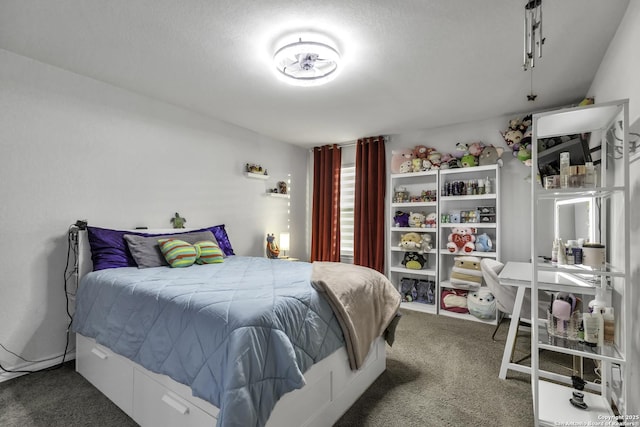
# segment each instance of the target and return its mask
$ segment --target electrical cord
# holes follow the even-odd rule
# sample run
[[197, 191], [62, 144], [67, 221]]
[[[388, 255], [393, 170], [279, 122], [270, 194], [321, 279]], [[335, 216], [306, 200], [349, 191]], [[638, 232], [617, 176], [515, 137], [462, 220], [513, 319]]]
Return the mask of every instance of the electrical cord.
[[[57, 356], [37, 361], [32, 361], [25, 358], [8, 349], [2, 343], [0, 345], [4, 350], [13, 355], [26, 362], [32, 363], [36, 363], [53, 360], [62, 357], [61, 362], [56, 365], [36, 370], [32, 370], [8, 369], [0, 364], [0, 370], [9, 373], [26, 373], [28, 374], [59, 369], [63, 366], [68, 352], [70, 331], [73, 320], [73, 316], [70, 311], [69, 306], [69, 296], [75, 296], [75, 293], [69, 293], [68, 286], [69, 281], [74, 275], [78, 273], [78, 254], [77, 243], [79, 227], [77, 223], [70, 226], [67, 233], [67, 240], [68, 248], [66, 258], [66, 263], [64, 273], [65, 309], [69, 320], [66, 330], [66, 338], [64, 351], [61, 356]], [[69, 267], [72, 251], [73, 253], [73, 269]]]

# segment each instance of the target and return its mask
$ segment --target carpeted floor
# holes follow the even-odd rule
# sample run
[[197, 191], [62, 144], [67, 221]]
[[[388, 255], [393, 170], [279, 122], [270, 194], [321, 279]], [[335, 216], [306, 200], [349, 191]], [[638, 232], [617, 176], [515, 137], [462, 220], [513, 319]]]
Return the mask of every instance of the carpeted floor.
[[[398, 327], [395, 345], [388, 349], [387, 369], [338, 422], [337, 427], [358, 426], [384, 427], [397, 426], [501, 426], [516, 427], [533, 425], [529, 376], [511, 372], [506, 381], [499, 380], [498, 375], [508, 324], [504, 323], [494, 341], [490, 340], [494, 326], [405, 310]], [[136, 424], [78, 374], [74, 370], [74, 362], [70, 362], [60, 369], [18, 377], [0, 384], [0, 426], [9, 427], [135, 426]], [[528, 353], [528, 335], [518, 340], [518, 356]]]

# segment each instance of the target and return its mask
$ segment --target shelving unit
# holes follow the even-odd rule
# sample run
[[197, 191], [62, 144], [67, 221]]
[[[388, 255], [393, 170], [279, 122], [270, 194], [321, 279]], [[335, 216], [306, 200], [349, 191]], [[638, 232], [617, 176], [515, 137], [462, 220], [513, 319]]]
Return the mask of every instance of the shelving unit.
[[[578, 340], [562, 338], [548, 332], [547, 319], [532, 319], [538, 327], [532, 328], [532, 390], [534, 414], [537, 426], [552, 426], [570, 422], [596, 425], [608, 421], [615, 421], [616, 412], [626, 416], [627, 391], [630, 380], [628, 356], [631, 342], [630, 259], [629, 155], [627, 146], [628, 136], [628, 100], [546, 112], [533, 115], [532, 215], [532, 254], [542, 254], [552, 251], [549, 242], [544, 240], [550, 225], [559, 221], [559, 215], [554, 214], [558, 202], [590, 200], [593, 208], [590, 233], [606, 247], [606, 267], [601, 269], [577, 265], [559, 265], [538, 259], [532, 266], [531, 312], [536, 315], [540, 292], [577, 292], [574, 288], [562, 283], [547, 283], [541, 277], [549, 272], [561, 273], [570, 278], [574, 277], [591, 284], [592, 288], [575, 297], [582, 298], [582, 311], [586, 312], [589, 301], [596, 292], [604, 296], [607, 306], [613, 306], [615, 315], [615, 335], [613, 343], [593, 347]], [[600, 146], [601, 158], [596, 186], [589, 188], [582, 187], [545, 190], [537, 178], [539, 154], [537, 140], [574, 134], [590, 134], [590, 148]], [[585, 385], [584, 400], [589, 410], [578, 409], [569, 402], [573, 391], [571, 377], [555, 374], [553, 383], [546, 380], [549, 375], [539, 367], [539, 354], [542, 350], [568, 354], [579, 358], [592, 359], [600, 365], [601, 378], [599, 383], [589, 382]], [[559, 156], [561, 149], [550, 154]]]
[[[500, 168], [498, 164], [476, 167], [440, 170], [439, 226], [439, 247], [438, 251], [439, 287], [438, 301], [440, 301], [443, 289], [454, 289], [459, 288], [450, 282], [450, 274], [456, 256], [468, 255], [481, 258], [486, 257], [501, 260], [500, 211]], [[470, 227], [476, 229], [476, 235], [486, 233], [493, 243], [491, 251], [473, 251], [468, 253], [461, 251], [453, 253], [447, 248], [448, 238], [454, 227]], [[480, 222], [469, 222], [462, 223], [450, 221], [455, 212], [468, 211], [474, 211], [481, 207], [490, 208], [493, 213], [476, 219]], [[488, 179], [491, 183], [490, 191], [483, 194], [467, 194], [466, 187], [471, 183], [476, 183], [480, 180], [486, 181]], [[488, 323], [495, 324], [497, 320], [483, 320], [469, 314], [462, 314], [440, 308], [439, 313], [447, 316]], [[459, 195], [446, 195], [447, 184], [451, 185], [456, 182], [465, 182], [465, 194]], [[489, 218], [488, 222], [481, 220]]]
[[[433, 291], [434, 303], [430, 303], [411, 301], [402, 301], [402, 307], [430, 313], [437, 313], [437, 259], [438, 231], [437, 226], [429, 228], [399, 227], [392, 223], [389, 228], [388, 249], [389, 271], [389, 279], [401, 291], [401, 279], [406, 278], [433, 282]], [[438, 170], [400, 174], [390, 174], [390, 187], [393, 195], [400, 188], [406, 189], [407, 194], [411, 196], [421, 196], [423, 191], [429, 191], [438, 198]], [[428, 233], [431, 237], [433, 249], [423, 254], [427, 259], [424, 269], [407, 269], [402, 263], [406, 251], [398, 246], [402, 235], [409, 232]], [[428, 201], [400, 202], [392, 199], [389, 210], [389, 217], [392, 221], [397, 211], [409, 212], [420, 212], [426, 215], [432, 213], [436, 215], [436, 226], [438, 213], [438, 201]]]

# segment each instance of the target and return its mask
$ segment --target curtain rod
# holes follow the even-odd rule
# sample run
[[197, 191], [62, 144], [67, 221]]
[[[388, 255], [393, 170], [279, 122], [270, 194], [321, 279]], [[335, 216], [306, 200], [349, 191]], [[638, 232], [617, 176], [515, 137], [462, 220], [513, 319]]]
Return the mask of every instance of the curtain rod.
[[[357, 141], [355, 142], [351, 142], [340, 144], [335, 144], [340, 148], [345, 148], [355, 146], [357, 145]], [[384, 143], [389, 142], [390, 138], [389, 136], [381, 136], [382, 139]], [[330, 145], [329, 149], [333, 149], [333, 144], [327, 144], [325, 145]], [[318, 147], [313, 147], [308, 150], [312, 151], [316, 148], [320, 148]], [[365, 138], [361, 138], [363, 139], [372, 138], [379, 138], [377, 137], [369, 137]]]

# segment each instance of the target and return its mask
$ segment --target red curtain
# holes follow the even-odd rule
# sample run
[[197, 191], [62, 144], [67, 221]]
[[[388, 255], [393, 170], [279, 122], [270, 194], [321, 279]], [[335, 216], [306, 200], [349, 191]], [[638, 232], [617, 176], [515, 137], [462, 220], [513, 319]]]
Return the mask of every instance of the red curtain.
[[340, 183], [341, 161], [341, 149], [335, 144], [314, 148], [313, 194], [312, 211], [311, 256], [311, 261], [340, 261]]
[[384, 136], [364, 138], [357, 141], [356, 154], [355, 200], [354, 213], [354, 264], [370, 267], [384, 274], [385, 244], [385, 208], [384, 203], [386, 187], [386, 168]]

